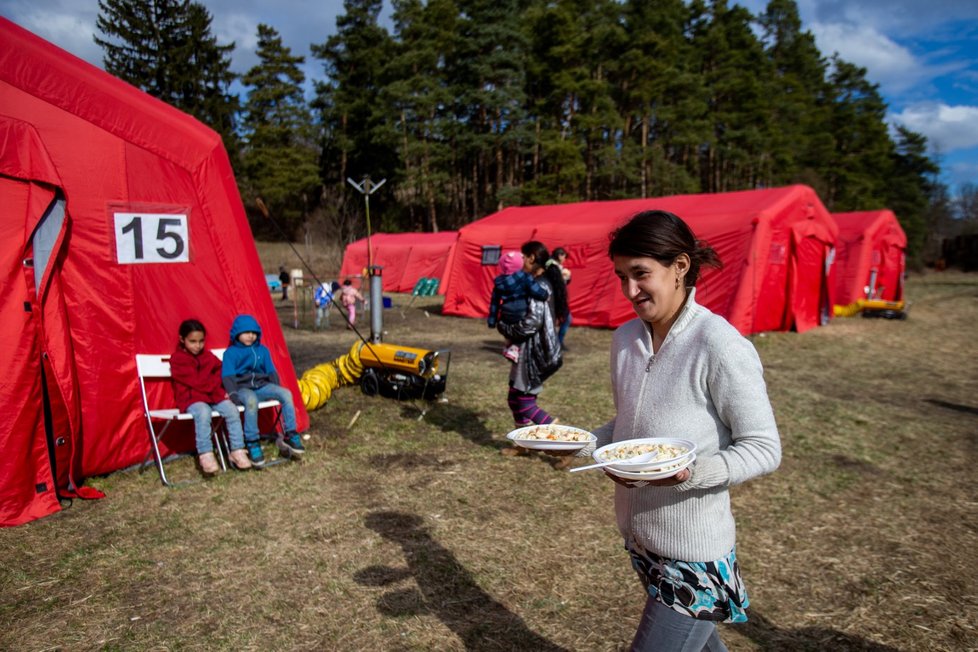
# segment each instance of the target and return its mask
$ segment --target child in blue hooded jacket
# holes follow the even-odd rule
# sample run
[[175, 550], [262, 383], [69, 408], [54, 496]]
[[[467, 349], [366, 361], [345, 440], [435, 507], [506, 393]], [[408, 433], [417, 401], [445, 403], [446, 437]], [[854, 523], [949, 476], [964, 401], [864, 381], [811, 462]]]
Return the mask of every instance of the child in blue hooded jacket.
[[244, 438], [249, 458], [256, 468], [264, 467], [265, 461], [260, 444], [258, 424], [258, 406], [261, 401], [275, 399], [281, 403], [281, 415], [285, 432], [276, 442], [282, 456], [290, 458], [299, 458], [306, 452], [296, 429], [296, 417], [292, 394], [279, 384], [279, 377], [273, 363], [268, 348], [261, 344], [261, 328], [256, 319], [250, 315], [238, 315], [233, 322], [230, 332], [230, 344], [224, 355], [222, 365], [222, 383], [232, 401], [244, 407]]

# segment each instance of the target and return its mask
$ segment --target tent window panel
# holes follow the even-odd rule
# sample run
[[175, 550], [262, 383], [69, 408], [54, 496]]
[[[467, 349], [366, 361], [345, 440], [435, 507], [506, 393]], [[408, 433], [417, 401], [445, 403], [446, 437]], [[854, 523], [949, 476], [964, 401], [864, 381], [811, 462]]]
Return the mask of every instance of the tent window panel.
[[65, 200], [59, 190], [55, 198], [46, 210], [32, 236], [32, 243], [34, 263], [35, 287], [36, 292], [40, 292], [40, 285], [52, 254], [54, 246], [63, 226], [65, 215]]
[[500, 259], [502, 247], [498, 245], [484, 245], [482, 248], [481, 264], [485, 266], [497, 265]]

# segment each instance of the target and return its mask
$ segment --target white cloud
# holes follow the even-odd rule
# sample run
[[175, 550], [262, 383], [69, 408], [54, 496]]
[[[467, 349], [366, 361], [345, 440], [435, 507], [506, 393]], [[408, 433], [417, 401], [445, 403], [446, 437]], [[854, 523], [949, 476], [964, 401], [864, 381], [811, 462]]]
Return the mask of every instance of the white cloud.
[[927, 136], [929, 143], [942, 153], [946, 153], [978, 147], [978, 106], [970, 106], [964, 105], [952, 106], [942, 103], [928, 102], [915, 104], [905, 107], [901, 112], [890, 115], [890, 122], [901, 124], [914, 131]]
[[978, 18], [978, 4], [972, 0], [929, 0], [925, 3], [918, 0], [861, 0], [857, 3], [850, 0], [799, 0], [800, 11], [806, 22], [841, 23], [872, 26], [879, 31], [898, 37], [912, 37], [932, 34], [948, 25]]
[[826, 56], [837, 52], [842, 59], [867, 69], [870, 80], [879, 84], [886, 92], [899, 94], [944, 72], [943, 68], [931, 67], [917, 58], [912, 52], [870, 26], [838, 23], [829, 24], [817, 23], [811, 27], [819, 48]]
[[40, 8], [29, 2], [5, 2], [0, 5], [0, 13], [18, 25], [71, 53], [97, 66], [102, 66], [102, 49], [93, 41], [93, 33], [98, 6], [93, 2], [90, 10], [80, 10], [72, 3], [62, 0], [61, 2], [49, 3]]

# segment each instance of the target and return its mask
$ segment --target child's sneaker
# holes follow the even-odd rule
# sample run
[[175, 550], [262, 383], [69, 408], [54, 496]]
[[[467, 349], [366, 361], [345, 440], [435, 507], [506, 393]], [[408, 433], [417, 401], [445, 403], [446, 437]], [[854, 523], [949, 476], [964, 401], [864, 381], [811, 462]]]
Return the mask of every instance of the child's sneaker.
[[260, 469], [265, 466], [265, 459], [260, 444], [257, 440], [253, 442], [246, 442], [247, 451], [248, 457], [253, 467]]
[[302, 443], [300, 435], [296, 432], [288, 433], [281, 439], [276, 441], [283, 456], [295, 458], [301, 458], [305, 454], [305, 449]]
[[508, 359], [513, 363], [517, 363], [519, 359], [520, 347], [514, 344], [509, 346], [505, 347], [502, 353]]
[[214, 453], [212, 452], [207, 452], [199, 455], [198, 459], [201, 471], [206, 476], [210, 476], [216, 474], [219, 470], [219, 466]]

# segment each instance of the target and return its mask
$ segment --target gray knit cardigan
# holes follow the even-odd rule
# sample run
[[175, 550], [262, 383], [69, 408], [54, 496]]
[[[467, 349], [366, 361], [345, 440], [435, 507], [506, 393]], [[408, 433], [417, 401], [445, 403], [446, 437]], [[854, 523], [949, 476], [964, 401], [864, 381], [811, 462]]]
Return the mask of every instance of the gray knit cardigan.
[[776, 469], [781, 457], [780, 438], [764, 382], [762, 366], [753, 345], [726, 321], [695, 302], [695, 289], [691, 289], [683, 309], [657, 352], [653, 356], [651, 334], [646, 323], [637, 318], [622, 325], [614, 334], [611, 352], [611, 378], [617, 417], [595, 431], [598, 446], [623, 440], [646, 437], [680, 437], [694, 441], [698, 448], [690, 479], [678, 486], [627, 488], [616, 484], [615, 505], [618, 527], [626, 542], [634, 541], [652, 553], [685, 561], [712, 561], [724, 557], [735, 545], [735, 525], [727, 488]]

